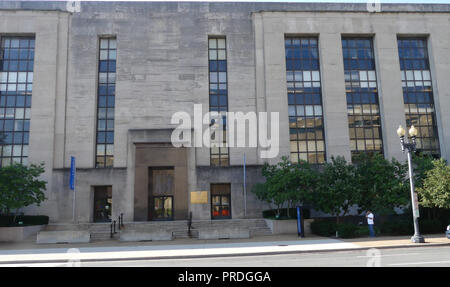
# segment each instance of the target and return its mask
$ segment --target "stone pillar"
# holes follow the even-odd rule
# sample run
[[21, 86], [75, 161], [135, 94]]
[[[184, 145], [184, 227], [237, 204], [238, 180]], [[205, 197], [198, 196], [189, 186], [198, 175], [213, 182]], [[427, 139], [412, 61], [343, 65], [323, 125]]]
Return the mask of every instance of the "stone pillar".
[[387, 159], [395, 158], [399, 160], [404, 160], [405, 158], [401, 151], [400, 142], [396, 132], [400, 124], [405, 127], [406, 122], [405, 117], [402, 86], [397, 41], [397, 35], [394, 33], [385, 32], [383, 33], [378, 33], [374, 39], [374, 44], [376, 64], [378, 79], [379, 97], [383, 144], [385, 157]]
[[326, 147], [327, 161], [333, 156], [343, 156], [347, 161], [351, 161], [350, 141], [348, 123], [344, 71], [342, 48], [341, 35], [337, 33], [325, 33], [320, 35], [319, 41], [321, 74], [322, 96], [324, 116], [324, 122]]

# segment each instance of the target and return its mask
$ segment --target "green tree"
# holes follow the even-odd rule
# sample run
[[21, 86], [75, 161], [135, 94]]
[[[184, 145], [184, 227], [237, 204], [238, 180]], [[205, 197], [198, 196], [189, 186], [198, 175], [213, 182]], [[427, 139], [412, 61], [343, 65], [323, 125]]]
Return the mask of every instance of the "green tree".
[[0, 168], [0, 209], [4, 213], [9, 214], [11, 210], [15, 210], [15, 214], [17, 214], [19, 209], [34, 204], [40, 205], [39, 204], [46, 199], [44, 193], [46, 186], [46, 182], [39, 179], [40, 175], [44, 172], [44, 168], [43, 164], [26, 166], [21, 164], [14, 164], [12, 165]]
[[414, 171], [414, 183], [417, 188], [421, 187], [426, 176], [427, 171], [433, 169], [433, 157], [429, 155], [416, 153], [412, 158], [413, 165]]
[[290, 183], [285, 179], [288, 178], [289, 168], [290, 163], [287, 158], [283, 157], [281, 162], [276, 165], [270, 165], [267, 163], [265, 163], [262, 169], [262, 174], [266, 179], [265, 186], [267, 190], [267, 198], [270, 202], [276, 206], [277, 212], [277, 216], [279, 216], [282, 208], [288, 199], [288, 191], [290, 187]]
[[346, 162], [345, 158], [341, 157], [336, 158], [332, 157], [331, 163], [325, 163], [320, 178], [319, 185], [313, 205], [317, 209], [336, 217], [336, 223], [339, 224], [339, 216], [345, 216], [349, 211], [350, 207], [356, 203], [358, 189], [355, 171], [356, 170], [354, 166]]
[[320, 178], [320, 174], [317, 169], [313, 168], [308, 162], [304, 161], [300, 161], [297, 163], [289, 165], [290, 171], [286, 180], [290, 182], [290, 187], [288, 191], [288, 197], [289, 207], [294, 207], [300, 203], [305, 204], [312, 204]]
[[387, 160], [380, 154], [370, 155], [361, 154], [357, 160], [356, 169], [355, 173], [357, 182], [357, 186], [359, 190], [355, 203], [359, 206], [359, 212], [366, 210], [371, 210], [380, 214], [389, 214], [394, 213], [394, 208], [403, 206], [409, 203], [410, 198], [409, 191], [409, 185], [407, 176], [407, 165], [401, 163], [394, 159], [391, 162]]
[[422, 187], [417, 188], [419, 196], [419, 202], [421, 206], [432, 208], [439, 208], [450, 209], [450, 168], [443, 159], [438, 160], [434, 160], [432, 163], [434, 168], [426, 172], [426, 176], [423, 182]]
[[[266, 178], [266, 182], [263, 184], [256, 184], [252, 189], [258, 199], [267, 202], [272, 205], [275, 205], [277, 212], [277, 216], [279, 216], [284, 205], [287, 204], [289, 208], [300, 202], [305, 203], [311, 199], [313, 191], [317, 181], [317, 173], [307, 162], [291, 163], [287, 157], [282, 157], [282, 161], [275, 165], [265, 164], [262, 169], [262, 175]], [[288, 210], [288, 217], [289, 215], [289, 209]]]

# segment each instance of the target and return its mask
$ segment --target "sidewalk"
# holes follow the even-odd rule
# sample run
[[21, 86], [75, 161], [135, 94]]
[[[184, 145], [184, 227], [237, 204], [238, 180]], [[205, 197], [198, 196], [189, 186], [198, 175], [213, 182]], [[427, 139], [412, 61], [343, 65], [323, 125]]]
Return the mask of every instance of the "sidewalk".
[[[424, 236], [427, 243], [419, 244], [411, 243], [408, 236], [396, 237], [390, 237], [347, 239], [335, 239], [319, 237], [309, 237], [301, 239], [294, 235], [272, 235], [270, 236], [262, 236], [244, 240], [214, 240], [180, 239], [172, 241], [124, 243], [113, 241], [96, 242], [88, 244], [69, 244], [37, 245], [32, 242], [27, 242], [19, 244], [0, 244], [0, 266], [6, 264], [32, 263], [63, 262], [70, 260], [93, 261], [146, 259], [150, 260], [166, 258], [187, 258], [210, 257], [255, 255], [292, 253], [361, 250], [375, 248], [416, 247], [450, 245], [450, 240], [441, 235]], [[71, 247], [77, 249], [68, 251]]]
[[431, 235], [423, 235], [425, 238], [425, 243], [418, 244], [411, 242], [411, 236], [386, 236], [371, 238], [370, 237], [366, 238], [342, 239], [343, 241], [357, 245], [361, 247], [368, 248], [381, 248], [404, 247], [414, 247], [421, 246], [419, 247], [442, 245], [450, 245], [450, 239], [447, 239], [444, 234], [435, 234]]

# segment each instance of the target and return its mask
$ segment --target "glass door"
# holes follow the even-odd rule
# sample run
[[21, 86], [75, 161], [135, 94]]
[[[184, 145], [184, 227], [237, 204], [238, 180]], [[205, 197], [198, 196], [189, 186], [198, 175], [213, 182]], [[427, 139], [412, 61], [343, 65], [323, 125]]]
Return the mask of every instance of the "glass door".
[[211, 215], [212, 219], [231, 219], [231, 199], [230, 184], [211, 184]]
[[153, 199], [153, 207], [154, 205], [153, 212], [153, 220], [173, 220], [173, 196], [154, 196]]
[[95, 186], [94, 189], [94, 222], [111, 222], [111, 218], [112, 196], [112, 186]]

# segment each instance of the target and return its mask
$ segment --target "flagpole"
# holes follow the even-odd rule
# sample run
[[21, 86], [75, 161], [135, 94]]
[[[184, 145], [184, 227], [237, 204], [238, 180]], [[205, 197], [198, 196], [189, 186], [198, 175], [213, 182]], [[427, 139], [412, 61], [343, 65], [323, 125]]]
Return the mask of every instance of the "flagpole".
[[72, 217], [74, 225], [76, 223], [76, 219], [75, 215], [76, 211], [76, 187], [75, 189], [76, 183], [76, 170], [75, 157], [72, 156], [71, 159], [70, 178], [69, 183], [69, 187], [72, 191], [73, 189], [73, 202], [72, 204], [73, 208]]
[[247, 215], [247, 199], [246, 182], [246, 156], [244, 152], [244, 163], [243, 167], [244, 185], [244, 217], [248, 216]]

